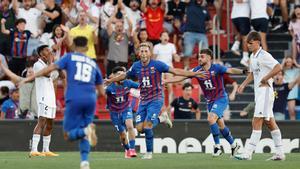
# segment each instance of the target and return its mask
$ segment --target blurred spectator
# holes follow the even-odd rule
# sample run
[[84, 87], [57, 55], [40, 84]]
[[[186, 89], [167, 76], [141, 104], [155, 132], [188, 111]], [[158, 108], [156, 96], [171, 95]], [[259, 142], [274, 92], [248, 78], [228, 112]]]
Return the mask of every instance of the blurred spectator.
[[[0, 53], [0, 59], [4, 66], [7, 67], [8, 67], [5, 56]], [[2, 70], [1, 68], [0, 71], [0, 80], [2, 80], [5, 76], [5, 74]]]
[[267, 13], [267, 4], [268, 0], [250, 0], [251, 18], [251, 25], [253, 26], [254, 30], [260, 33], [261, 39], [261, 44], [263, 49], [267, 51], [268, 51], [267, 43], [266, 38], [266, 34], [268, 31], [268, 21], [269, 17]]
[[52, 37], [51, 35], [50, 43], [46, 45], [48, 45], [51, 48], [55, 55], [54, 57], [54, 61], [55, 61], [62, 57], [67, 51], [67, 33], [65, 33], [62, 29], [60, 25], [55, 25], [53, 28]]
[[170, 38], [171, 40], [174, 44], [178, 53], [181, 55], [183, 55], [183, 28], [182, 30], [183, 24], [182, 25], [183, 21], [184, 20], [180, 20], [179, 18], [174, 18], [173, 23], [173, 31], [170, 35]]
[[[128, 48], [129, 38], [131, 37], [132, 27], [131, 21], [130, 21], [126, 15], [123, 15], [124, 19], [126, 19], [129, 25], [129, 26], [128, 30], [124, 31], [124, 21], [120, 19], [118, 19], [114, 16], [112, 16], [108, 22], [107, 28], [107, 32], [109, 37], [109, 46], [108, 55], [107, 60], [108, 58], [108, 63], [106, 72], [108, 77], [112, 72], [111, 72], [114, 67], [119, 66], [128, 67]], [[114, 31], [112, 25], [114, 20], [115, 28]]]
[[240, 117], [243, 118], [249, 119], [253, 117], [255, 106], [255, 102], [250, 102], [240, 113]]
[[232, 21], [238, 33], [236, 36], [236, 39], [231, 49], [235, 54], [240, 55], [239, 49], [240, 47], [240, 42], [242, 42], [242, 52], [243, 50], [242, 58], [240, 62], [243, 65], [247, 67], [248, 67], [249, 55], [247, 46], [246, 37], [250, 31], [250, 7], [248, 2], [247, 1], [239, 0], [234, 0], [233, 5], [231, 16]]
[[[176, 62], [180, 62], [180, 58], [177, 54], [175, 46], [173, 43], [169, 43], [169, 36], [167, 31], [163, 31], [160, 38], [161, 42], [155, 45], [153, 49], [153, 58], [162, 62], [163, 62], [168, 65], [168, 66], [173, 67], [173, 58]], [[173, 100], [173, 84], [169, 83], [167, 87], [168, 91], [168, 99], [169, 101]], [[169, 73], [163, 73], [163, 78], [165, 79], [169, 79], [173, 77], [173, 75]]]
[[289, 28], [288, 28], [292, 37], [293, 37], [292, 44], [292, 55], [294, 62], [298, 66], [300, 55], [300, 5], [296, 5], [293, 12], [291, 16], [291, 20], [289, 24]]
[[275, 33], [276, 32], [287, 32], [288, 30], [288, 25], [289, 17], [287, 5], [287, 0], [273, 0], [273, 2], [275, 5], [279, 5], [280, 7], [282, 18], [282, 22], [283, 23], [279, 24], [272, 29], [270, 30]]
[[0, 89], [0, 107], [3, 103], [4, 102], [9, 99], [9, 88], [6, 86], [2, 86]]
[[[144, 28], [140, 29], [136, 29], [136, 32], [135, 30], [133, 36], [133, 40], [135, 51], [135, 53], [138, 54], [138, 50], [140, 43], [143, 43], [148, 42], [148, 34], [146, 29]], [[148, 43], [151, 43], [152, 47], [153, 46], [151, 42]]]
[[10, 40], [12, 44], [11, 47], [11, 52], [10, 56], [12, 57], [8, 64], [11, 71], [18, 75], [21, 75], [22, 71], [25, 69], [26, 65], [27, 55], [28, 41], [31, 36], [31, 32], [25, 29], [26, 24], [26, 20], [22, 18], [18, 19], [15, 24], [15, 28], [9, 30], [5, 28], [5, 24], [6, 20], [4, 19], [1, 20], [1, 31], [3, 34], [10, 35]]
[[154, 45], [160, 42], [160, 35], [163, 31], [163, 25], [164, 21], [165, 9], [166, 4], [165, 0], [161, 0], [159, 4], [159, 0], [149, 0], [149, 5], [147, 5], [147, 0], [142, 0], [141, 9], [141, 10], [144, 14], [145, 19], [146, 23], [146, 29], [149, 37], [148, 38], [153, 44]]
[[[220, 30], [222, 25], [222, 23], [221, 25], [222, 21], [222, 14], [223, 10], [222, 8], [223, 4], [223, 0], [205, 0], [209, 3], [207, 4], [213, 4], [216, 10], [216, 15], [218, 16], [220, 24], [219, 24], [220, 26]], [[223, 30], [220, 31], [224, 32]]]
[[208, 41], [206, 35], [206, 25], [210, 18], [208, 11], [202, 6], [203, 4], [203, 0], [187, 0], [188, 3], [186, 8], [186, 12], [187, 18], [185, 31], [184, 36], [184, 65], [185, 69], [189, 69], [189, 57], [191, 57], [195, 44], [199, 43], [200, 49], [199, 50], [203, 49], [208, 48]]
[[185, 11], [186, 3], [179, 0], [171, 0], [167, 2], [167, 13], [165, 17], [166, 22], [164, 24], [168, 31], [168, 32], [172, 33], [174, 31], [173, 27], [174, 19], [179, 19], [177, 20], [182, 21], [185, 14]]
[[39, 43], [39, 36], [41, 35], [40, 24], [41, 11], [36, 8], [33, 7], [34, 5], [32, 0], [23, 0], [23, 2], [21, 5], [17, 0], [13, 0], [13, 8], [15, 12], [18, 19], [22, 18], [26, 20], [26, 24], [25, 29], [26, 30], [30, 31], [32, 35], [31, 36], [28, 42], [27, 55], [27, 56], [31, 56], [33, 55], [33, 51], [38, 47]]
[[[14, 28], [15, 24], [15, 15], [13, 9], [9, 7], [11, 2], [11, 0], [1, 0], [0, 9], [0, 20], [4, 19], [6, 20], [5, 25], [5, 26], [7, 29], [11, 29]], [[0, 53], [6, 56], [9, 56], [11, 53], [11, 42], [7, 39], [10, 39], [9, 35], [5, 34], [3, 34], [0, 30]], [[2, 23], [0, 26], [1, 30], [2, 28]]]
[[[294, 66], [293, 62], [292, 57], [288, 56], [283, 59], [282, 65], [284, 73], [284, 81], [287, 83], [293, 82], [297, 76], [298, 77], [300, 74], [300, 69]], [[298, 97], [298, 86], [296, 86], [289, 92], [288, 99], [288, 107], [289, 115], [291, 120], [295, 120], [296, 118], [296, 112], [295, 108], [296, 104], [296, 100]]]
[[299, 84], [300, 80], [300, 76], [295, 80], [289, 83], [284, 82], [284, 74], [281, 70], [275, 77], [274, 83], [273, 85], [275, 98], [273, 106], [274, 118], [277, 120], [285, 120], [285, 114], [287, 105], [287, 101], [288, 95], [290, 91], [295, 85]]
[[[132, 36], [136, 28], [140, 28], [141, 15], [141, 11], [139, 9], [140, 3], [139, 5], [139, 0], [130, 0], [129, 5], [129, 7], [127, 7], [123, 2], [122, 4], [122, 0], [118, 0], [118, 4], [120, 9], [124, 11], [130, 21], [131, 21], [132, 25]], [[129, 27], [129, 25], [127, 21], [125, 19], [125, 22], [124, 27], [126, 31]]]
[[101, 47], [103, 50], [107, 50], [108, 48], [109, 38], [107, 32], [107, 23], [110, 18], [115, 12], [115, 5], [113, 5], [114, 0], [106, 0], [104, 5], [100, 8], [100, 27], [99, 25], [100, 31]]
[[95, 0], [80, 0], [80, 2], [78, 6], [79, 11], [83, 11], [87, 13], [86, 14], [88, 18], [88, 24], [94, 26], [94, 27], [98, 27], [99, 23], [99, 20], [100, 12], [97, 6], [94, 4]]
[[[79, 14], [78, 19], [79, 25], [71, 29], [69, 35], [68, 45], [70, 46], [74, 43], [73, 42], [72, 38], [74, 38], [78, 36], [83, 36], [87, 38], [88, 40], [88, 50], [86, 53], [86, 55], [90, 57], [95, 60], [96, 60], [95, 44], [97, 44], [98, 38], [97, 32], [98, 28], [92, 26], [87, 23], [87, 16], [86, 12], [81, 11]], [[64, 33], [68, 33], [68, 31], [63, 29]], [[62, 28], [64, 28], [63, 26]]]
[[200, 110], [196, 101], [191, 97], [192, 95], [193, 86], [189, 83], [185, 83], [182, 88], [183, 92], [183, 95], [180, 97], [173, 100], [169, 108], [168, 107], [168, 112], [170, 112], [172, 106], [173, 108], [174, 106], [174, 119], [193, 119], [194, 116], [196, 118], [194, 119], [200, 120], [201, 116], [201, 114]]
[[78, 24], [77, 19], [77, 18], [79, 11], [77, 8], [77, 1], [75, 0], [63, 0], [61, 6], [61, 7], [63, 14], [63, 24], [64, 22], [66, 26], [70, 28], [70, 29], [74, 27]]
[[1, 114], [0, 119], [13, 119], [18, 118], [18, 114], [19, 98], [19, 93], [18, 89], [14, 89], [11, 91], [10, 98], [5, 101], [4, 102], [1, 107]]
[[55, 5], [55, 0], [44, 0], [44, 2], [46, 9], [42, 8], [44, 7], [37, 6], [37, 7], [42, 13], [43, 25], [44, 23], [43, 32], [46, 33], [51, 33], [53, 29], [54, 25], [58, 24], [62, 24], [62, 10], [60, 6], [56, 4]]

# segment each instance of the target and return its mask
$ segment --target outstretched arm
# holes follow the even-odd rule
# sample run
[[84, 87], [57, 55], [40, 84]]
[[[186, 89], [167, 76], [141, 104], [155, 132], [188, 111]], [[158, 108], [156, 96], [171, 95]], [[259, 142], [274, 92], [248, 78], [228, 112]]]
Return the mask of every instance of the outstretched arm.
[[53, 71], [58, 69], [58, 66], [57, 65], [52, 63], [52, 64], [45, 68], [39, 71], [32, 76], [26, 78], [20, 82], [20, 86], [22, 84], [33, 80], [37, 77], [45, 76], [49, 75], [49, 73]]
[[188, 77], [180, 76], [176, 76], [168, 79], [164, 79], [163, 82], [165, 84], [171, 83], [175, 83], [183, 81], [186, 79], [188, 79]]
[[109, 85], [111, 83], [121, 81], [127, 78], [125, 77], [127, 76], [126, 73], [121, 73], [121, 74], [112, 78], [108, 79], [104, 82], [105, 85]]
[[199, 71], [195, 72], [183, 70], [184, 69], [172, 68], [170, 66], [169, 71], [169, 73], [171, 73], [178, 76], [192, 77], [196, 77], [196, 76], [201, 78], [205, 78], [207, 75], [206, 71]]
[[228, 68], [226, 72], [226, 73], [233, 74], [246, 74], [247, 72], [247, 70], [240, 69], [236, 68]]
[[12, 82], [16, 84], [20, 82], [22, 78], [21, 77], [16, 75], [16, 74], [11, 71], [6, 67], [3, 65], [1, 59], [0, 60], [0, 67], [3, 71], [11, 80]]

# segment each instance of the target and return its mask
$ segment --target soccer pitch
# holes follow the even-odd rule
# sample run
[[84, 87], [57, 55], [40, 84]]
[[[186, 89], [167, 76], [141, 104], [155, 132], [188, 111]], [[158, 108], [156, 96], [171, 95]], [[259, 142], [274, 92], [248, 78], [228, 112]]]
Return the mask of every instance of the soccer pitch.
[[[90, 158], [90, 163], [91, 169], [299, 169], [300, 165], [300, 153], [287, 154], [287, 160], [282, 162], [276, 161], [265, 161], [272, 154], [254, 154], [252, 161], [240, 161], [229, 158], [229, 154], [224, 154], [220, 157], [216, 158], [212, 158], [210, 154], [197, 153], [181, 154], [154, 154], [154, 155], [152, 160], [142, 160], [139, 158], [124, 159], [124, 153], [108, 152], [92, 152]], [[0, 168], [3, 169], [79, 169], [79, 152], [59, 152], [60, 156], [58, 157], [39, 157], [29, 158], [27, 152], [0, 152]]]

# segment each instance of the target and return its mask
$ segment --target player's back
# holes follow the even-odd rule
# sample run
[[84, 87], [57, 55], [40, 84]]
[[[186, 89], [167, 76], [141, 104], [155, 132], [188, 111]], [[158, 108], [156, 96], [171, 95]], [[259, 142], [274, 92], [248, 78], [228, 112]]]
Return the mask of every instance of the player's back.
[[[209, 76], [206, 78], [205, 79], [201, 78], [197, 78], [198, 81], [202, 90], [203, 94], [206, 99], [208, 103], [211, 102], [212, 102], [222, 97], [227, 97], [227, 94], [224, 87], [223, 76], [223, 75], [227, 70], [227, 68], [218, 64], [212, 64], [209, 70], [208, 71]], [[200, 66], [198, 66], [193, 69], [194, 72], [205, 70]]]
[[64, 57], [57, 61], [56, 63], [60, 69], [65, 69], [67, 73], [67, 87], [66, 100], [73, 100], [78, 99], [82, 100], [87, 99], [96, 99], [96, 94], [95, 85], [103, 83], [102, 82], [102, 78], [101, 73], [95, 61], [81, 53], [67, 53]]

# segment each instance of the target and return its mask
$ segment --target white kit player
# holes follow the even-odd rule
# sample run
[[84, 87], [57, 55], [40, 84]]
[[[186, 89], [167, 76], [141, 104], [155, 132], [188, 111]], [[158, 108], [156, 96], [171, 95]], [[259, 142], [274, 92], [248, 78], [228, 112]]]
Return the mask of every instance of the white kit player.
[[[32, 146], [31, 151], [29, 155], [32, 156], [57, 156], [59, 155], [50, 151], [49, 148], [51, 138], [51, 134], [53, 126], [53, 121], [55, 117], [56, 113], [56, 100], [54, 86], [52, 81], [58, 77], [58, 71], [52, 72], [47, 76], [43, 76], [35, 79], [36, 91], [36, 96], [38, 107], [38, 122], [34, 129], [33, 133], [32, 142]], [[54, 57], [47, 45], [41, 45], [37, 50], [39, 57], [38, 61], [34, 64], [33, 69], [35, 73], [41, 70], [49, 65], [53, 61]], [[41, 135], [43, 135], [43, 151], [39, 152], [37, 147], [39, 143]]]
[[267, 52], [260, 47], [261, 43], [261, 35], [257, 32], [249, 32], [247, 39], [248, 49], [252, 53], [250, 57], [250, 63], [249, 70], [250, 72], [247, 77], [238, 89], [238, 93], [242, 93], [246, 85], [250, 83], [254, 79], [255, 105], [255, 109], [254, 116], [252, 122], [252, 128], [253, 128], [249, 143], [246, 145], [244, 153], [235, 155], [235, 158], [241, 160], [252, 160], [252, 154], [255, 150], [257, 145], [260, 140], [262, 132], [262, 125], [264, 124], [267, 126], [271, 133], [272, 138], [274, 142], [276, 151], [274, 155], [267, 160], [285, 160], [285, 156], [283, 151], [283, 147], [281, 133], [278, 127], [274, 118], [273, 111], [274, 96], [273, 87], [273, 79], [272, 77], [282, 70], [281, 66], [278, 61], [273, 58], [271, 54]]

